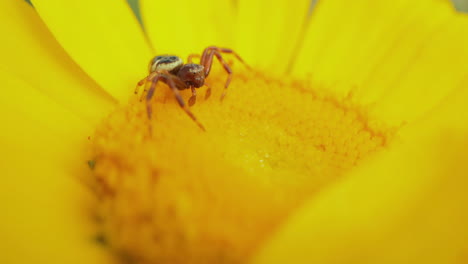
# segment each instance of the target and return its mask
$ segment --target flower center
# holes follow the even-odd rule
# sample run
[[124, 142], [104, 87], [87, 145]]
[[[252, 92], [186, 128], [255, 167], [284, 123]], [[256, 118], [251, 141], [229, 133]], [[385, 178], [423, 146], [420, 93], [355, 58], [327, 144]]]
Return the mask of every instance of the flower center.
[[[93, 138], [93, 185], [98, 199], [96, 205], [101, 235], [107, 246], [120, 257], [140, 263], [244, 263], [287, 216], [308, 197], [341, 177], [363, 159], [385, 147], [396, 131], [370, 121], [365, 111], [345, 98], [341, 99], [301, 81], [279, 80], [257, 72], [239, 71], [234, 77], [223, 103], [219, 100], [226, 76], [221, 70], [215, 68], [206, 81], [213, 88], [211, 98], [204, 99], [205, 88], [200, 88], [197, 103], [190, 109], [207, 129], [204, 133], [177, 104], [167, 86], [159, 84], [151, 105], [153, 112], [152, 119], [148, 120], [145, 103], [135, 99], [109, 116], [97, 129]], [[191, 96], [190, 91], [181, 91], [186, 101]]]

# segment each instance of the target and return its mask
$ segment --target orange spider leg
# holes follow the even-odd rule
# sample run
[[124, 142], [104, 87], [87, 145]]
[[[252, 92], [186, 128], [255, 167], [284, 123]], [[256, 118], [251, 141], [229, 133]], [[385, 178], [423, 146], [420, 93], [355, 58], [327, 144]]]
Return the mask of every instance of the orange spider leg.
[[246, 67], [250, 70], [250, 66], [247, 64], [245, 62], [236, 52], [231, 49], [224, 48], [220, 48], [215, 46], [210, 46], [205, 49], [201, 57], [200, 64], [204, 66], [205, 68], [205, 76], [208, 76], [210, 72], [212, 63], [213, 52], [216, 51], [220, 53], [225, 53], [234, 55], [238, 61], [239, 60]]
[[194, 114], [190, 110], [185, 103], [174, 81], [175, 77], [167, 73], [163, 73], [159, 72], [152, 80], [152, 84], [150, 89], [147, 94], [146, 98], [148, 119], [151, 119], [152, 113], [152, 107], [150, 103], [155, 91], [157, 82], [161, 80], [167, 84], [172, 91], [179, 105], [194, 122], [204, 131], [206, 131], [203, 125], [199, 122]]
[[231, 81], [232, 77], [232, 70], [228, 64], [222, 57], [220, 53], [216, 50], [213, 49], [208, 52], [204, 53], [205, 56], [202, 59], [203, 66], [205, 67], [206, 74], [210, 74], [209, 73], [211, 69], [211, 66], [213, 62], [213, 56], [216, 56], [217, 59], [223, 66], [228, 75], [224, 88], [224, 90], [222, 94], [220, 99], [223, 100], [227, 92], [227, 89]]
[[200, 64], [204, 66], [205, 70], [205, 74], [206, 78], [209, 75], [213, 61], [213, 57], [214, 55], [223, 66], [228, 75], [224, 88], [223, 92], [220, 99], [223, 100], [227, 92], [227, 89], [232, 79], [232, 72], [231, 68], [227, 62], [222, 57], [221, 53], [226, 53], [234, 55], [236, 58], [248, 68], [251, 69], [238, 54], [231, 49], [215, 47], [214, 45], [210, 47], [206, 48], [203, 52], [200, 62]]
[[201, 58], [201, 55], [197, 54], [190, 54], [187, 59], [187, 63], [193, 63], [193, 58]]
[[146, 77], [138, 82], [134, 91], [134, 94], [138, 94], [141, 86], [145, 85], [144, 88], [143, 92], [140, 98], [140, 101], [142, 101], [147, 90], [146, 87], [146, 83], [155, 77], [157, 73], [156, 72], [152, 72], [154, 73], [151, 73]]

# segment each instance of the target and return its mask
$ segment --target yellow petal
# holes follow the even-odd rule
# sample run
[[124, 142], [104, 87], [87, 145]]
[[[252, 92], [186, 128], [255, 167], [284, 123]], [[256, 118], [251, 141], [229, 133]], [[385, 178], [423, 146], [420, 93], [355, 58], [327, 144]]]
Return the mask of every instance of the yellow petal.
[[458, 85], [465, 73], [461, 64], [468, 59], [468, 54], [465, 48], [468, 44], [468, 38], [465, 33], [468, 19], [456, 14], [448, 1], [377, 1], [363, 0], [347, 2], [329, 0], [321, 2], [314, 13], [301, 51], [294, 69], [296, 74], [303, 76], [309, 74], [315, 81], [332, 85], [338, 91], [345, 94], [351, 90], [362, 103], [374, 103], [379, 106], [375, 113], [390, 121], [399, 122], [416, 118], [432, 107]]
[[35, 0], [33, 4], [41, 17], [58, 41], [68, 53], [82, 68], [85, 72], [107, 91], [120, 101], [126, 101], [132, 93], [137, 81], [147, 73], [147, 65], [151, 54], [139, 24], [125, 1], [114, 1], [110, 0], [96, 1], [88, 0], [76, 2], [66, 2], [58, 0], [53, 1]]
[[93, 242], [89, 216], [85, 210], [86, 201], [85, 190], [76, 177], [85, 172], [86, 166], [82, 147], [90, 129], [85, 123], [65, 109], [59, 106], [41, 93], [19, 80], [13, 80], [0, 71], [0, 80], [3, 88], [3, 94], [0, 98], [0, 120], [2, 127], [0, 134], [0, 163], [2, 174], [2, 182], [0, 186], [0, 231], [2, 238], [0, 245], [0, 263], [90, 263], [103, 264], [106, 257], [99, 247]]
[[370, 161], [343, 180], [310, 201], [272, 238], [253, 263], [392, 263], [466, 263], [468, 259], [468, 203], [466, 170], [468, 170], [468, 159], [466, 153], [468, 146], [468, 115], [465, 104], [468, 97], [468, 90], [465, 82], [465, 88], [452, 95], [445, 105], [434, 110], [429, 118], [406, 129], [401, 139], [402, 143], [376, 159]]
[[[468, 74], [466, 67], [468, 59], [468, 37], [465, 33], [468, 26], [468, 16], [455, 16], [437, 30], [430, 38], [426, 39], [427, 44], [420, 46], [418, 51], [413, 55], [412, 60], [404, 71], [400, 72], [399, 78], [387, 86], [375, 101], [376, 109], [376, 113], [384, 119], [389, 121], [396, 120], [413, 120], [419, 117], [435, 106], [455, 88]], [[369, 86], [367, 91], [362, 92], [367, 96], [371, 86], [377, 86], [379, 81], [374, 81], [374, 84]], [[385, 68], [379, 70], [379, 75], [384, 77]]]
[[185, 57], [192, 53], [201, 53], [205, 47], [212, 45], [232, 47], [233, 17], [233, 9], [230, 1], [218, 1], [204, 0], [192, 1], [188, 0], [174, 1], [164, 1], [142, 0], [141, 3], [142, 17], [146, 30], [155, 50], [159, 54], [173, 54]]
[[288, 66], [293, 55], [297, 43], [300, 39], [300, 33], [305, 24], [311, 0], [301, 0], [292, 2], [285, 0], [240, 0], [238, 4], [238, 18], [236, 30], [236, 48], [246, 61], [259, 67], [265, 68], [274, 73], [284, 73]]
[[0, 2], [0, 15], [2, 19], [0, 26], [0, 33], [3, 37], [0, 43], [0, 52], [2, 56], [0, 63], [0, 68], [6, 69], [42, 92], [67, 109], [71, 110], [87, 120], [92, 121], [98, 120], [102, 115], [106, 113], [113, 104], [112, 98], [98, 86], [73, 62], [47, 29], [32, 7], [23, 1], [8, 0]]

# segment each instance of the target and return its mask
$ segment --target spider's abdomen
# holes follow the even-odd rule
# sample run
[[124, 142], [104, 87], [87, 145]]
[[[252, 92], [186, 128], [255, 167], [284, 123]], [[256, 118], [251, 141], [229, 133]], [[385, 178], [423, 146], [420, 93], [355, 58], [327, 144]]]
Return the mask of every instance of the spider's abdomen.
[[160, 55], [155, 57], [150, 61], [149, 66], [149, 73], [160, 70], [165, 70], [173, 74], [176, 74], [177, 72], [183, 64], [183, 60], [180, 57], [172, 55]]

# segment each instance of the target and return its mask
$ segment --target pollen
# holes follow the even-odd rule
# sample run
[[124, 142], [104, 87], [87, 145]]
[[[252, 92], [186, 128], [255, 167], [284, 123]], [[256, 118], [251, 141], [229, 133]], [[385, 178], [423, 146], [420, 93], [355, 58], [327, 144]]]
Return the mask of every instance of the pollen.
[[[127, 106], [122, 106], [104, 120], [91, 138], [93, 167], [91, 171], [91, 185], [96, 197], [94, 212], [99, 236], [107, 249], [119, 259], [132, 263], [165, 264], [246, 263], [252, 255], [304, 200], [343, 177], [363, 160], [384, 149], [393, 138], [396, 130], [369, 117], [366, 108], [354, 103], [351, 97], [341, 98], [327, 91], [326, 87], [315, 86], [301, 80], [275, 79], [266, 73], [243, 70], [238, 66], [224, 101], [219, 101], [227, 75], [221, 69], [215, 68], [206, 82], [212, 87], [211, 97], [205, 99], [206, 87], [198, 89], [198, 99], [190, 109], [207, 130], [203, 132], [180, 108], [165, 84], [159, 84], [151, 104], [154, 113], [150, 121], [147, 116], [145, 103], [133, 98]], [[185, 101], [191, 96], [190, 91], [181, 91]]]

